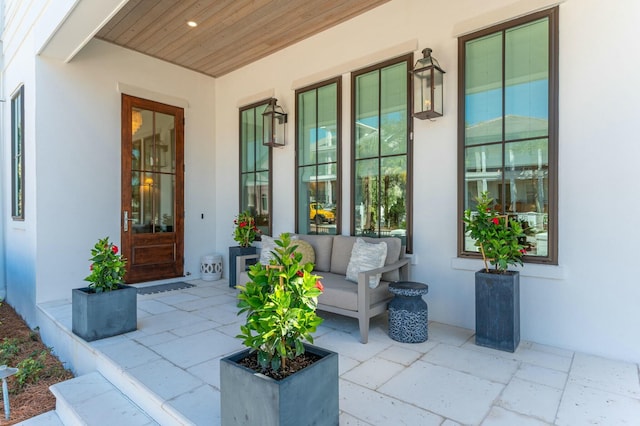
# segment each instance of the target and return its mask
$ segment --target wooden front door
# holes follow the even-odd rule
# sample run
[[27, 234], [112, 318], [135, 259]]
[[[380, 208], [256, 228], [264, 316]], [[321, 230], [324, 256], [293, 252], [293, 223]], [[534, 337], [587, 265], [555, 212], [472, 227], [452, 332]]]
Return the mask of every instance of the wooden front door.
[[122, 215], [121, 238], [122, 252], [128, 260], [125, 281], [131, 283], [183, 276], [184, 222], [184, 192], [183, 188], [184, 172], [184, 109], [126, 95], [122, 95]]

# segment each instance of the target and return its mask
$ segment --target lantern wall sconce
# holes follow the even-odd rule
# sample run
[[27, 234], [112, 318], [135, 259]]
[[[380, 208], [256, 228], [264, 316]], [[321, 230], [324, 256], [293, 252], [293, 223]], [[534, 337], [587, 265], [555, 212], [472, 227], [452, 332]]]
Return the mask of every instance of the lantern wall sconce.
[[262, 115], [263, 121], [263, 145], [273, 147], [283, 147], [285, 143], [287, 115], [281, 106], [277, 105], [277, 98], [271, 98]]
[[446, 72], [441, 69], [437, 60], [431, 56], [432, 48], [426, 48], [422, 50], [423, 58], [419, 59], [411, 72], [413, 75], [413, 117], [420, 119], [429, 119], [443, 116], [443, 74]]

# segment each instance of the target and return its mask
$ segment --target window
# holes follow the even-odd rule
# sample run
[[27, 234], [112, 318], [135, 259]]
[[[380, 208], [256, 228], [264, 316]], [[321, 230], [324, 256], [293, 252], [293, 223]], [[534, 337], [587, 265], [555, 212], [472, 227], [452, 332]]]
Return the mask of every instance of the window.
[[12, 216], [14, 220], [24, 220], [24, 86], [21, 86], [13, 96], [11, 100], [11, 126], [12, 172]]
[[[525, 246], [528, 250], [524, 261], [557, 264], [557, 108], [558, 10], [555, 8], [459, 38], [459, 120], [458, 135], [460, 151], [459, 166], [459, 218], [464, 209], [476, 207], [475, 197], [486, 190], [495, 201], [495, 208], [522, 223], [526, 234]], [[464, 234], [464, 226], [460, 220], [459, 237], [459, 252], [463, 255], [477, 255], [473, 240]]]
[[402, 238], [407, 247], [407, 251], [411, 253], [411, 213], [412, 197], [410, 188], [412, 180], [411, 165], [411, 142], [409, 137], [411, 130], [410, 101], [410, 71], [414, 56], [410, 54], [352, 73], [352, 181], [351, 234], [377, 237], [396, 236]]
[[296, 223], [296, 232], [304, 234], [336, 234], [339, 225], [340, 185], [340, 164], [339, 160], [341, 128], [340, 124], [341, 110], [340, 105], [341, 79], [337, 78], [332, 80], [296, 91], [296, 153], [297, 176], [296, 187], [297, 200]]
[[239, 212], [248, 211], [256, 218], [256, 223], [261, 232], [267, 235], [271, 235], [271, 211], [270, 207], [272, 198], [271, 189], [271, 151], [269, 147], [262, 144], [263, 133], [262, 128], [262, 114], [268, 104], [268, 100], [240, 109], [240, 195]]

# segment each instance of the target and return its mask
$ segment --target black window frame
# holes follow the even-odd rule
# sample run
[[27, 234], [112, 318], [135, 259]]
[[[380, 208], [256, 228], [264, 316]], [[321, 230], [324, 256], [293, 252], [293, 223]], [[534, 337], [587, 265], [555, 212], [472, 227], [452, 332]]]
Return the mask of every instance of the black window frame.
[[12, 195], [11, 212], [12, 219], [16, 221], [25, 221], [25, 167], [24, 150], [25, 146], [24, 133], [24, 85], [21, 85], [13, 94], [11, 100], [11, 182], [11, 191]]
[[[357, 137], [356, 112], [357, 86], [356, 82], [358, 76], [382, 69], [401, 63], [406, 63], [406, 127], [407, 131], [406, 150], [406, 197], [405, 201], [406, 219], [405, 239], [403, 243], [407, 253], [411, 254], [413, 250], [413, 129], [412, 105], [413, 103], [411, 73], [414, 63], [414, 53], [408, 53], [366, 67], [352, 72], [351, 77], [351, 117], [350, 121], [351, 129], [351, 154], [350, 167], [351, 171], [350, 184], [350, 235], [356, 235], [356, 220], [355, 215], [356, 199], [356, 141]], [[385, 157], [378, 152], [378, 161]], [[375, 237], [384, 237], [378, 233]]]
[[[457, 209], [458, 217], [462, 218], [465, 207], [465, 100], [465, 48], [466, 42], [500, 32], [504, 33], [508, 30], [535, 21], [546, 18], [549, 20], [549, 37], [548, 42], [549, 62], [548, 77], [548, 193], [548, 244], [546, 256], [524, 256], [523, 261], [527, 263], [558, 265], [558, 130], [559, 112], [558, 108], [559, 56], [559, 7], [554, 7], [511, 20], [458, 38], [458, 205]], [[478, 252], [465, 251], [465, 226], [462, 220], [458, 220], [458, 257], [465, 258], [481, 258]], [[505, 54], [503, 49], [502, 54], [503, 80], [504, 74]], [[508, 143], [505, 139], [503, 130], [502, 144]], [[505, 117], [504, 107], [501, 116]], [[504, 169], [504, 157], [502, 163]]]
[[[262, 144], [263, 136], [261, 126], [257, 126], [258, 123], [262, 124], [262, 113], [267, 106], [270, 99], [265, 99], [239, 108], [239, 162], [238, 166], [239, 174], [239, 189], [238, 212], [249, 210], [247, 206], [243, 204], [243, 196], [244, 192], [243, 183], [243, 177], [250, 174], [254, 174], [254, 186], [258, 186], [256, 180], [258, 173], [266, 172], [268, 177], [267, 210], [266, 218], [251, 211], [250, 211], [255, 217], [257, 226], [263, 234], [272, 235], [273, 217], [273, 180], [272, 171], [273, 167], [272, 160], [273, 147], [268, 147], [268, 170], [261, 169], [257, 170], [257, 146]], [[254, 109], [253, 140], [257, 142], [255, 143], [253, 156], [254, 166], [252, 170], [243, 171], [243, 156], [247, 148], [244, 143], [243, 138], [244, 125], [243, 120], [243, 112]], [[264, 194], [255, 192], [255, 206], [262, 206], [264, 202]]]
[[[319, 89], [335, 84], [337, 93], [336, 98], [336, 110], [337, 118], [336, 127], [337, 131], [336, 138], [336, 159], [334, 162], [336, 165], [336, 190], [335, 197], [336, 201], [335, 210], [335, 226], [336, 230], [335, 234], [339, 235], [341, 227], [341, 217], [342, 193], [341, 189], [342, 185], [342, 154], [342, 76], [329, 79], [295, 90], [296, 105], [295, 136], [296, 151], [295, 162], [296, 177], [295, 192], [295, 232], [300, 233], [302, 228], [299, 223], [300, 215], [299, 206], [300, 174], [299, 172], [301, 168], [310, 166], [310, 164], [300, 165], [299, 160], [300, 141], [299, 134], [299, 118], [301, 115], [299, 112], [299, 96], [304, 93], [311, 91], [316, 91], [316, 124], [318, 121], [318, 107], [317, 109], [318, 98], [317, 93]], [[314, 163], [317, 169], [321, 165], [330, 163], [322, 163], [318, 161], [319, 156], [316, 154], [316, 162]], [[316, 143], [316, 152], [318, 148]]]

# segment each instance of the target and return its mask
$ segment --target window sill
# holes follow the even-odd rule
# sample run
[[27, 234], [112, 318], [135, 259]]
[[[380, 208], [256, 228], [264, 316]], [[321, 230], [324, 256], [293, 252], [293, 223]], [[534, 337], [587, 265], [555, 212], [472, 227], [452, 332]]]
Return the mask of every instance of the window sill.
[[[521, 276], [547, 279], [552, 280], [562, 280], [566, 279], [566, 270], [564, 267], [556, 265], [543, 265], [539, 264], [525, 263], [524, 267], [510, 267], [509, 269], [520, 271]], [[484, 267], [481, 259], [463, 258], [456, 257], [451, 259], [451, 268], [457, 270], [461, 270], [478, 271]]]

